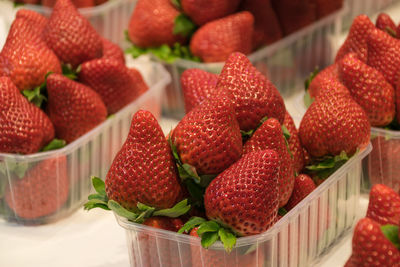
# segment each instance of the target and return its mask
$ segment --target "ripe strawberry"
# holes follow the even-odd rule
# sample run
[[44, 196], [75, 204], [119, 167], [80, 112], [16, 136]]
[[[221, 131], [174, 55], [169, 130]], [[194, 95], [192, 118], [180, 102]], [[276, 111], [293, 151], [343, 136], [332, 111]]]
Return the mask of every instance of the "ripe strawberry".
[[129, 134], [124, 144], [114, 160], [107, 175], [105, 183], [108, 198], [116, 201], [125, 208], [129, 210], [134, 210], [138, 202], [158, 208], [170, 208], [180, 200], [183, 195], [176, 168], [170, 148], [157, 121], [150, 112], [139, 110], [133, 117]]
[[390, 188], [381, 184], [377, 184], [372, 187], [369, 197], [370, 197], [366, 218], [367, 217], [383, 225], [390, 224], [399, 225], [400, 219], [400, 196], [397, 192]]
[[224, 17], [234, 12], [237, 8], [241, 0], [231, 0], [233, 1], [225, 0], [216, 1], [210, 0], [182, 0], [181, 5], [184, 13], [190, 17], [197, 25], [203, 25], [208, 22]]
[[314, 98], [319, 94], [319, 90], [324, 86], [324, 82], [328, 79], [334, 79], [338, 80], [339, 79], [338, 74], [337, 64], [332, 64], [318, 73], [312, 80], [308, 88], [308, 92], [312, 98]]
[[107, 114], [106, 108], [99, 95], [90, 88], [59, 74], [51, 74], [47, 79], [48, 104], [47, 109], [49, 116], [55, 127], [57, 137], [62, 139], [69, 143], [75, 140], [101, 123], [106, 120]]
[[10, 78], [6, 77], [0, 77], [0, 151], [3, 153], [11, 153], [28, 154], [37, 152], [54, 137], [54, 129], [49, 119], [42, 111], [27, 100], [18, 90], [12, 82]]
[[87, 19], [82, 16], [74, 6], [70, 0], [57, 0], [50, 18], [43, 32], [43, 38], [50, 49], [52, 49], [63, 63], [68, 63], [75, 67], [86, 61], [102, 57], [102, 46], [103, 48], [101, 37], [91, 25]]
[[239, 123], [241, 130], [248, 131], [255, 128], [265, 116], [278, 119], [280, 123], [283, 123], [286, 109], [282, 98], [275, 86], [256, 69], [250, 62], [245, 55], [238, 53], [234, 53], [229, 56], [222, 70], [217, 85], [217, 90], [226, 90], [232, 94], [236, 112], [236, 117]]
[[172, 141], [176, 148], [182, 162], [195, 167], [198, 174], [218, 174], [224, 170], [240, 158], [242, 154], [242, 139], [238, 123], [235, 117], [234, 107], [231, 99], [228, 94], [223, 94], [217, 97], [213, 97], [209, 98], [196, 107], [181, 120], [174, 130], [172, 136]]
[[269, 149], [276, 150], [280, 159], [279, 180], [279, 207], [283, 207], [289, 199], [292, 193], [295, 179], [294, 174], [294, 162], [288, 149], [279, 121], [274, 118], [270, 118], [263, 123], [254, 133], [251, 138], [247, 141], [243, 147], [243, 154]]
[[388, 82], [394, 87], [397, 85], [398, 78], [398, 74], [400, 70], [400, 40], [396, 39], [392, 37], [388, 34], [378, 29], [374, 29], [376, 30], [371, 31], [369, 35], [367, 40], [368, 48], [368, 60], [367, 64], [381, 72]]
[[50, 215], [58, 211], [64, 204], [67, 201], [69, 193], [69, 180], [67, 174], [67, 160], [65, 156], [58, 156], [56, 157], [43, 160], [29, 170], [28, 170], [23, 179], [14, 179], [11, 181], [11, 185], [6, 187], [5, 200], [7, 204], [15, 213], [19, 217], [25, 219], [36, 219], [40, 217]]
[[109, 58], [117, 60], [124, 64], [125, 64], [125, 59], [124, 54], [121, 48], [116, 44], [108, 40], [109, 39], [102, 38], [103, 46], [103, 58]]
[[252, 39], [254, 23], [254, 16], [249, 12], [243, 11], [205, 24], [196, 31], [192, 37], [190, 44], [190, 49], [194, 56], [197, 56], [205, 62], [221, 62], [226, 60], [232, 52], [240, 52], [248, 55], [252, 49]]
[[86, 62], [81, 65], [81, 70], [79, 74], [79, 80], [93, 89], [100, 95], [107, 108], [109, 114], [115, 113], [137, 98], [142, 93], [148, 89], [147, 85], [145, 84], [141, 75], [139, 72], [128, 68], [123, 64], [115, 59], [106, 58], [102, 58]]
[[76, 8], [84, 8], [91, 7], [95, 6], [95, 1], [93, 0], [72, 0], [73, 3]]
[[400, 267], [400, 252], [391, 241], [386, 238], [381, 229], [380, 225], [376, 222], [368, 218], [363, 218], [356, 225], [352, 242], [352, 254], [345, 266], [347, 267], [360, 266], [383, 266]]
[[316, 188], [316, 186], [312, 179], [307, 175], [305, 174], [299, 174], [295, 179], [294, 187], [293, 192], [288, 202], [285, 207], [288, 211], [292, 209], [293, 208], [307, 196]]
[[302, 119], [299, 130], [299, 135], [301, 142], [312, 157], [322, 157], [328, 155], [338, 155], [344, 150], [349, 156], [356, 152], [357, 149], [362, 149], [369, 143], [370, 133], [370, 126], [368, 118], [365, 112], [351, 97], [349, 92], [342, 84], [335, 80], [330, 80], [329, 86], [325, 87], [320, 92], [318, 96], [308, 109]]
[[388, 14], [384, 13], [380, 13], [376, 21], [376, 27], [381, 30], [387, 32], [387, 33], [396, 35], [396, 30], [397, 28], [391, 17]]
[[145, 0], [138, 0], [130, 20], [128, 28], [128, 34], [131, 41], [138, 46], [143, 47], [156, 47], [165, 44], [172, 46], [176, 42], [182, 43], [186, 39], [181, 36], [173, 34], [174, 22], [179, 13], [173, 6], [170, 0], [155, 0], [151, 1]]
[[343, 4], [343, 0], [332, 0], [328, 1], [324, 0], [317, 0], [315, 1], [316, 5], [316, 8], [317, 18], [321, 18], [330, 14], [342, 8]]
[[216, 86], [218, 79], [218, 75], [211, 73], [198, 69], [186, 69], [182, 74], [180, 79], [185, 103], [185, 110], [188, 114], [192, 109], [198, 105], [204, 100], [210, 97], [211, 93], [215, 91]]
[[305, 164], [304, 155], [304, 150], [302, 146], [299, 138], [298, 131], [290, 114], [286, 111], [284, 120], [283, 124], [287, 129], [290, 135], [290, 137], [288, 141], [289, 148], [291, 153], [293, 157], [294, 170], [296, 173], [300, 173], [303, 168]]
[[374, 25], [366, 15], [359, 15], [354, 19], [346, 39], [344, 43], [340, 48], [335, 58], [335, 62], [337, 62], [343, 58], [347, 53], [353, 52], [357, 54], [359, 59], [366, 63], [367, 59], [367, 40], [370, 32], [375, 29]]
[[41, 37], [41, 35], [46, 25], [48, 20], [42, 15], [34, 11], [26, 9], [21, 9], [17, 11], [16, 15], [16, 19], [23, 18], [27, 23], [32, 25], [35, 28], [31, 28], [27, 27], [29, 30], [30, 28], [29, 33], [33, 34], [37, 34], [37, 36]]
[[278, 186], [279, 172], [279, 154], [272, 150], [265, 150], [246, 154], [239, 160], [214, 179], [207, 188], [204, 197], [205, 208], [207, 217], [211, 220], [216, 220], [227, 226], [240, 236], [245, 236], [252, 235], [264, 232], [275, 223], [279, 204], [279, 190]]
[[357, 55], [353, 53], [348, 53], [339, 63], [339, 76], [340, 80], [348, 89], [353, 98], [365, 111], [372, 126], [384, 126], [390, 123], [394, 119], [395, 113], [395, 93], [393, 87], [388, 83], [380, 72], [366, 64], [357, 58]]
[[255, 21], [253, 37], [253, 48], [257, 48], [261, 46], [270, 44], [276, 41], [281, 39], [283, 35], [282, 30], [277, 17], [276, 13], [272, 7], [271, 0], [244, 0], [241, 4], [241, 9], [251, 12], [254, 15]]

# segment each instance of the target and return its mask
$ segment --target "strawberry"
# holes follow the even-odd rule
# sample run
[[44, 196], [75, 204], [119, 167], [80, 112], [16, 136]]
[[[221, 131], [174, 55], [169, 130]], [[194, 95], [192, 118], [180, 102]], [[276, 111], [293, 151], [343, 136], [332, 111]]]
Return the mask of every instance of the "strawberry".
[[180, 80], [184, 98], [185, 104], [185, 110], [188, 114], [192, 109], [198, 105], [204, 100], [210, 97], [211, 93], [215, 90], [218, 78], [218, 75], [211, 73], [198, 69], [186, 69], [182, 74]]
[[240, 52], [248, 55], [252, 49], [252, 41], [254, 18], [251, 12], [243, 11], [205, 24], [196, 31], [193, 35], [190, 44], [190, 49], [194, 56], [197, 56], [205, 62], [218, 62], [225, 61], [232, 52]]
[[6, 77], [0, 77], [0, 151], [3, 153], [11, 153], [28, 154], [37, 152], [47, 143], [54, 138], [54, 129], [49, 119], [42, 111], [27, 100], [18, 90], [12, 82], [10, 78]]
[[115, 113], [134, 100], [142, 93], [148, 89], [147, 85], [145, 84], [141, 75], [139, 72], [132, 69], [129, 69], [123, 64], [117, 60], [108, 58], [102, 58], [86, 62], [81, 65], [81, 70], [79, 74], [79, 80], [93, 89], [100, 95], [106, 106], [109, 114]]
[[91, 7], [95, 6], [95, 1], [93, 0], [72, 0], [73, 3], [76, 8], [84, 8]]
[[324, 82], [328, 79], [334, 79], [338, 80], [339, 79], [338, 74], [337, 64], [333, 64], [324, 69], [315, 76], [310, 83], [308, 88], [308, 92], [312, 98], [314, 98], [319, 94], [319, 90], [323, 87]]
[[388, 83], [380, 72], [366, 64], [357, 58], [357, 55], [353, 53], [348, 53], [339, 63], [339, 76], [340, 80], [348, 89], [353, 98], [365, 111], [372, 126], [384, 126], [389, 124], [394, 119], [395, 113], [395, 93], [393, 87]]
[[314, 0], [272, 0], [273, 6], [277, 14], [282, 28], [285, 35], [288, 35], [312, 23], [316, 20], [316, 6]]
[[353, 52], [357, 54], [359, 59], [366, 63], [367, 59], [367, 40], [370, 32], [375, 29], [374, 25], [366, 15], [359, 15], [354, 19], [346, 39], [342, 46], [340, 48], [336, 55], [335, 62], [337, 62], [347, 54]]
[[268, 230], [275, 222], [279, 204], [279, 190], [278, 186], [279, 172], [279, 154], [272, 150], [265, 150], [246, 154], [239, 160], [214, 179], [207, 188], [204, 199], [206, 214], [210, 220], [215, 220], [222, 223], [227, 226], [239, 236], [244, 236], [258, 234]]
[[197, 25], [203, 25], [209, 22], [226, 16], [234, 12], [237, 8], [241, 0], [222, 0], [218, 1], [208, 0], [181, 0], [181, 5], [184, 13], [190, 17]]
[[400, 252], [396, 247], [384, 234], [380, 225], [376, 222], [368, 218], [363, 218], [356, 225], [352, 242], [352, 254], [351, 256], [345, 265], [345, 267], [362, 266], [383, 266], [400, 267]]
[[280, 159], [279, 182], [279, 207], [283, 207], [289, 199], [293, 189], [295, 177], [294, 176], [294, 163], [289, 150], [288, 149], [279, 121], [274, 118], [270, 118], [263, 123], [254, 133], [251, 138], [247, 141], [243, 147], [243, 154], [269, 149], [275, 150], [277, 152]]
[[261, 46], [270, 44], [281, 39], [283, 35], [276, 13], [272, 7], [271, 0], [244, 0], [241, 4], [241, 9], [251, 12], [254, 15], [255, 21], [253, 37], [253, 48], [257, 48]]
[[400, 219], [400, 196], [397, 192], [390, 188], [384, 185], [380, 184], [375, 184], [371, 189], [369, 197], [370, 197], [369, 202], [367, 213], [366, 217], [367, 217], [383, 225], [390, 224], [399, 225]]
[[49, 116], [55, 127], [57, 137], [62, 139], [69, 143], [75, 140], [101, 123], [106, 120], [107, 114], [106, 108], [99, 95], [90, 88], [59, 74], [51, 74], [47, 79], [48, 104], [47, 109]]
[[138, 202], [158, 208], [169, 208], [179, 201], [183, 195], [181, 186], [177, 176], [177, 172], [171, 150], [157, 121], [149, 112], [140, 110], [133, 116], [130, 131], [124, 144], [114, 160], [107, 175], [105, 183], [108, 198], [116, 201], [125, 208], [129, 210], [135, 209]]
[[27, 171], [23, 179], [13, 179], [10, 186], [7, 187], [5, 194], [5, 200], [7, 204], [15, 213], [19, 218], [28, 219], [35, 219], [52, 214], [60, 210], [67, 200], [69, 193], [69, 181], [67, 173], [67, 160], [65, 156], [58, 156], [54, 158], [49, 158], [41, 161], [36, 165]]
[[397, 32], [397, 28], [391, 17], [388, 14], [384, 13], [380, 13], [377, 18], [376, 22], [376, 26], [377, 28], [390, 34], [395, 36], [397, 35], [396, 30]]
[[172, 142], [176, 147], [182, 163], [191, 165], [195, 168], [198, 174], [218, 174], [224, 170], [240, 158], [242, 154], [242, 139], [238, 123], [235, 116], [234, 107], [228, 93], [219, 96], [209, 98], [196, 107], [181, 120], [174, 130], [172, 136]]
[[381, 72], [388, 82], [394, 87], [397, 85], [398, 78], [398, 74], [400, 70], [400, 40], [394, 38], [385, 32], [378, 29], [374, 29], [376, 30], [371, 31], [369, 35], [367, 40], [368, 50], [368, 60], [367, 64]]
[[26, 9], [21, 9], [17, 11], [16, 15], [16, 19], [22, 18], [25, 19], [27, 23], [31, 24], [35, 27], [33, 28], [26, 27], [29, 29], [29, 33], [34, 34], [38, 34], [36, 35], [40, 37], [47, 23], [47, 18], [46, 18], [42, 15], [34, 11]]
[[48, 46], [50, 48], [51, 48], [63, 63], [70, 64], [75, 68], [82, 63], [89, 60], [102, 57], [102, 38], [91, 25], [87, 19], [82, 16], [74, 6], [70, 0], [57, 0], [50, 18], [43, 32], [43, 38]]
[[324, 0], [315, 0], [316, 6], [316, 8], [317, 18], [321, 18], [330, 14], [337, 10], [341, 9], [343, 5], [343, 0], [332, 0], [328, 1]]
[[121, 48], [116, 44], [108, 40], [109, 39], [102, 38], [103, 48], [103, 58], [109, 58], [117, 60], [124, 64], [125, 64], [125, 59], [124, 54]]
[[286, 109], [282, 98], [275, 86], [252, 65], [245, 55], [238, 53], [234, 53], [229, 56], [222, 70], [217, 85], [217, 90], [226, 90], [232, 94], [236, 112], [236, 117], [239, 123], [241, 130], [248, 131], [255, 128], [265, 116], [278, 119], [280, 123], [283, 123]]
[[294, 185], [293, 192], [290, 198], [285, 207], [288, 211], [292, 209], [293, 208], [307, 196], [316, 188], [316, 186], [312, 179], [307, 175], [305, 174], [299, 174], [295, 179]]
[[138, 0], [130, 20], [128, 28], [128, 34], [131, 41], [138, 46], [143, 47], [156, 47], [165, 44], [172, 46], [175, 42], [183, 43], [185, 39], [182, 36], [173, 34], [174, 22], [179, 13], [173, 6], [170, 0], [155, 0], [151, 1], [145, 0]]
[[346, 88], [336, 80], [330, 80], [328, 86], [323, 88], [320, 92], [318, 96], [308, 109], [302, 119], [299, 130], [299, 135], [301, 142], [312, 157], [322, 157], [328, 155], [339, 155], [343, 150], [349, 155], [354, 154], [357, 149], [362, 149], [369, 143], [370, 133], [370, 126], [368, 118], [364, 110], [351, 98], [350, 94]]
[[298, 131], [290, 114], [286, 111], [284, 120], [283, 124], [287, 129], [290, 135], [288, 142], [289, 147], [290, 151], [293, 156], [294, 170], [295, 172], [300, 173], [303, 168], [305, 164], [303, 148], [300, 142]]

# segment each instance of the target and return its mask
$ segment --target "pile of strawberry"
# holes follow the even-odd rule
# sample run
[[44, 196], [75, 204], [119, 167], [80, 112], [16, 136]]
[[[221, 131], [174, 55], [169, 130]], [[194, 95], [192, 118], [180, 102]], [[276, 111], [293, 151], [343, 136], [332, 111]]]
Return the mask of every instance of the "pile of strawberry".
[[400, 267], [400, 233], [399, 229], [400, 223], [400, 195], [392, 189], [381, 184], [375, 184], [370, 191], [370, 198], [366, 218], [361, 219], [356, 226], [352, 242], [352, 254], [345, 265], [345, 267], [366, 266], [381, 266]]
[[[108, 1], [106, 0], [71, 0], [75, 7], [80, 8], [85, 8], [92, 7], [103, 4], [104, 3]], [[14, 0], [15, 3], [20, 4], [31, 4], [40, 5], [52, 8], [55, 4], [57, 0]]]
[[[303, 171], [308, 172], [319, 183], [355, 153], [369, 142], [369, 122], [363, 110], [351, 99], [335, 108], [335, 95], [325, 96], [319, 106], [312, 108], [311, 115], [303, 119], [299, 135], [292, 119], [285, 107], [283, 100], [275, 86], [252, 65], [245, 55], [235, 52], [230, 55], [219, 76], [195, 69], [190, 69], [184, 72], [181, 79], [186, 101], [187, 113], [174, 129], [165, 137], [155, 118], [149, 112], [139, 111], [134, 115], [127, 140], [115, 158], [104, 183], [98, 178], [93, 178], [93, 185], [98, 193], [90, 196], [85, 208], [89, 209], [97, 207], [114, 210], [118, 214], [134, 222], [146, 224], [151, 217], [150, 225], [162, 228], [162, 221], [186, 223], [180, 232], [202, 237], [202, 246], [209, 247], [217, 240], [221, 240], [229, 252], [235, 244], [236, 237], [259, 234], [270, 228], [286, 211], [290, 210], [316, 188], [315, 181]], [[304, 148], [300, 142], [300, 137], [308, 143]], [[309, 167], [309, 161], [318, 164]], [[326, 112], [332, 108], [339, 112]]]
[[248, 54], [262, 46], [270, 44], [310, 24], [342, 7], [343, 0], [303, 0], [299, 1], [283, 0], [221, 0], [217, 1], [211, 0], [157, 0], [153, 1], [139, 0], [131, 18], [128, 30], [128, 38], [135, 45], [127, 51], [135, 57], [145, 53], [151, 52], [163, 60], [170, 62], [178, 58], [183, 58], [197, 61], [210, 62], [224, 62], [233, 51]]

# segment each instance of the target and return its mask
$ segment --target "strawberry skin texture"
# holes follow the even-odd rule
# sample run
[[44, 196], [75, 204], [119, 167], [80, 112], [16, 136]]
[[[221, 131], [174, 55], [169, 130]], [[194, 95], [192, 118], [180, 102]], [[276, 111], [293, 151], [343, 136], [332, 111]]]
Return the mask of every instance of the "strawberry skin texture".
[[86, 62], [81, 65], [81, 70], [79, 74], [79, 81], [90, 87], [100, 95], [108, 110], [108, 114], [112, 114], [117, 112], [138, 97], [144, 92], [148, 90], [148, 88], [139, 72], [133, 69], [129, 69], [123, 64], [117, 60], [108, 58], [102, 58]]
[[393, 87], [387, 82], [382, 74], [374, 68], [370, 67], [356, 57], [358, 56], [353, 53], [348, 53], [339, 63], [339, 76], [340, 80], [348, 89], [353, 98], [366, 112], [372, 126], [384, 126], [390, 123], [394, 119], [395, 113], [395, 93]]
[[343, 0], [332, 0], [328, 1], [324, 0], [315, 0], [316, 6], [317, 18], [321, 18], [330, 14], [343, 7]]
[[354, 19], [352, 24], [350, 28], [348, 36], [336, 55], [335, 62], [337, 62], [343, 58], [347, 53], [353, 52], [357, 54], [360, 60], [367, 63], [367, 50], [368, 52], [367, 44], [367, 40], [370, 32], [374, 30], [375, 28], [374, 24], [370, 20], [366, 15], [359, 15]]
[[372, 188], [370, 192], [369, 198], [369, 204], [366, 217], [367, 217], [383, 225], [390, 224], [399, 225], [400, 219], [400, 196], [397, 192], [390, 188], [384, 185], [380, 184], [375, 184]]
[[186, 69], [182, 74], [180, 80], [184, 98], [185, 106], [185, 110], [188, 114], [193, 108], [197, 106], [203, 101], [209, 97], [215, 90], [218, 79], [218, 75], [216, 74], [210, 73], [200, 69]]
[[114, 159], [106, 178], [105, 185], [108, 198], [114, 200], [128, 210], [134, 210], [138, 202], [160, 209], [170, 208], [180, 200], [183, 193], [177, 174], [176, 166], [172, 155], [171, 150], [157, 121], [150, 112], [140, 110], [133, 116], [130, 131], [126, 140], [123, 146]]
[[380, 13], [376, 21], [376, 27], [379, 29], [383, 31], [387, 31], [388, 29], [393, 31], [393, 33], [396, 33], [397, 29], [397, 28], [394, 22], [390, 16], [388, 14], [384, 13]]
[[136, 6], [130, 19], [128, 30], [128, 34], [131, 41], [138, 46], [143, 47], [156, 47], [165, 44], [171, 46], [177, 42], [181, 43], [185, 42], [185, 38], [179, 35], [173, 35], [174, 22], [179, 13], [173, 6], [170, 0], [155, 0], [151, 1], [145, 0], [138, 0]]
[[212, 97], [204, 101], [184, 117], [175, 128], [172, 135], [172, 141], [175, 145], [180, 156], [182, 163], [186, 163], [195, 167], [198, 174], [219, 174], [240, 158], [242, 154], [242, 139], [238, 123], [236, 119], [232, 101], [228, 93], [222, 94], [217, 97]]
[[173, 218], [158, 216], [154, 216], [156, 217], [151, 217], [147, 219], [143, 222], [143, 225], [145, 225], [153, 227], [160, 229], [176, 232], [184, 225], [181, 219], [177, 218]]
[[101, 57], [103, 47], [101, 37], [91, 25], [87, 19], [82, 16], [74, 6], [70, 0], [57, 0], [50, 18], [43, 32], [43, 38], [49, 48], [53, 50], [58, 57], [63, 63], [70, 64], [75, 68], [82, 63], [89, 60]]
[[[54, 213], [61, 208], [68, 199], [69, 191], [69, 180], [67, 174], [67, 160], [65, 156], [58, 156], [56, 157], [43, 160], [29, 170], [28, 170], [23, 179], [13, 179], [11, 186], [6, 186], [5, 200], [7, 204], [15, 213], [19, 217], [25, 219], [34, 219]], [[13, 191], [9, 191], [11, 187]]]
[[359, 267], [375, 266], [400, 267], [400, 252], [383, 234], [378, 223], [368, 218], [362, 218], [357, 224], [355, 228], [352, 243], [352, 254], [345, 267], [361, 266]]
[[355, 154], [356, 150], [366, 147], [369, 142], [370, 134], [370, 126], [368, 118], [365, 112], [351, 97], [349, 92], [342, 84], [335, 80], [328, 80], [327, 86], [322, 89], [318, 96], [308, 109], [302, 119], [299, 130], [299, 135], [301, 142], [312, 157], [322, 157], [328, 155], [339, 155], [343, 150], [349, 155]]
[[278, 119], [280, 123], [283, 123], [286, 109], [282, 98], [275, 86], [252, 65], [245, 55], [238, 53], [234, 53], [229, 56], [222, 70], [217, 85], [217, 90], [226, 90], [232, 94], [236, 112], [236, 117], [239, 123], [241, 130], [248, 131], [253, 129], [258, 126], [261, 120], [266, 116]]
[[244, 54], [249, 54], [252, 50], [252, 37], [254, 29], [254, 17], [250, 12], [244, 11], [239, 13], [233, 14], [223, 18], [209, 22], [204, 25], [197, 30], [192, 37], [190, 44], [190, 49], [194, 56], [197, 56], [205, 62], [222, 62], [226, 60], [232, 52], [240, 52]]
[[103, 48], [103, 58], [109, 58], [114, 59], [119, 61], [123, 64], [125, 64], [125, 59], [124, 54], [121, 48], [116, 44], [108, 40], [109, 39], [102, 38]]
[[304, 151], [299, 138], [298, 131], [290, 114], [286, 111], [284, 120], [283, 125], [285, 125], [288, 130], [290, 134], [290, 137], [288, 141], [289, 146], [291, 154], [293, 155], [294, 169], [295, 172], [300, 173], [303, 168], [305, 164], [304, 155]]
[[276, 219], [279, 203], [279, 190], [278, 186], [279, 168], [279, 154], [272, 150], [265, 150], [246, 154], [239, 160], [214, 179], [207, 188], [205, 194], [204, 199], [206, 214], [209, 219], [218, 221], [229, 227], [240, 236], [245, 236], [257, 234], [264, 232], [274, 224]]
[[18, 90], [12, 82], [10, 78], [6, 77], [0, 77], [0, 151], [3, 153], [11, 153], [28, 154], [37, 152], [54, 137], [54, 128], [49, 119], [42, 111], [27, 100]]
[[332, 64], [317, 74], [311, 82], [308, 89], [308, 92], [312, 98], [314, 98], [319, 95], [319, 90], [323, 87], [324, 83], [327, 79], [334, 79], [339, 80], [337, 65], [338, 64]]
[[295, 206], [311, 193], [316, 187], [316, 186], [312, 179], [308, 175], [304, 174], [299, 174], [295, 179], [294, 188], [291, 196], [285, 207], [288, 211], [295, 207]]

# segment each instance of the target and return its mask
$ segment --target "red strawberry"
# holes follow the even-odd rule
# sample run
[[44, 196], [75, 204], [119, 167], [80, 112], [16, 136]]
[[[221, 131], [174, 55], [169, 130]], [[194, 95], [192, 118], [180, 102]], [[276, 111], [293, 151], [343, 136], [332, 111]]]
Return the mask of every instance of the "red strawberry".
[[303, 168], [305, 164], [304, 159], [304, 151], [299, 138], [298, 131], [290, 114], [286, 111], [284, 120], [283, 124], [287, 129], [290, 135], [290, 137], [288, 141], [289, 148], [291, 153], [293, 157], [294, 165], [294, 171], [298, 173], [300, 173]]
[[54, 137], [54, 129], [49, 119], [42, 111], [27, 100], [18, 90], [8, 77], [0, 77], [0, 151], [3, 153], [13, 153], [28, 154], [37, 152]]
[[314, 0], [272, 0], [273, 6], [277, 14], [282, 28], [285, 35], [288, 35], [312, 23], [316, 20], [316, 5]]
[[172, 142], [176, 147], [182, 162], [193, 166], [199, 174], [218, 174], [224, 170], [240, 158], [242, 153], [242, 141], [239, 126], [235, 116], [234, 107], [228, 94], [222, 94], [217, 97], [212, 97], [204, 101], [185, 116], [175, 128], [172, 135]]
[[80, 8], [93, 7], [95, 5], [95, 1], [93, 0], [72, 0], [73, 3], [76, 8]]
[[133, 117], [129, 134], [123, 146], [115, 158], [107, 175], [105, 183], [108, 198], [116, 201], [127, 209], [134, 210], [138, 202], [158, 208], [170, 208], [180, 200], [182, 196], [182, 189], [177, 174], [175, 163], [170, 148], [158, 123], [151, 113], [140, 110]]
[[358, 56], [353, 53], [348, 53], [339, 63], [339, 76], [340, 80], [348, 89], [353, 98], [365, 111], [369, 119], [372, 126], [384, 126], [390, 123], [394, 119], [395, 113], [395, 93], [393, 87], [387, 82], [382, 74], [374, 68], [370, 67], [356, 57]]
[[206, 23], [226, 16], [234, 12], [237, 8], [241, 0], [222, 0], [218, 1], [210, 0], [182, 0], [181, 5], [184, 13], [190, 17], [197, 25], [202, 25]]
[[217, 85], [217, 90], [228, 90], [233, 96], [236, 112], [236, 117], [239, 123], [241, 130], [247, 131], [255, 128], [265, 116], [278, 119], [280, 123], [283, 123], [286, 109], [282, 98], [275, 86], [252, 65], [245, 55], [238, 53], [232, 53], [229, 57], [224, 66], [219, 77]]
[[369, 143], [370, 133], [370, 126], [368, 118], [364, 111], [351, 97], [349, 92], [342, 84], [335, 80], [330, 80], [329, 86], [325, 87], [308, 109], [302, 119], [299, 130], [299, 135], [301, 142], [312, 157], [322, 157], [328, 155], [338, 155], [344, 150], [349, 156], [356, 152], [357, 149], [362, 149]]
[[68, 63], [75, 67], [86, 61], [97, 58], [102, 57], [102, 46], [103, 48], [101, 37], [91, 25], [87, 19], [82, 16], [74, 6], [70, 0], [57, 0], [50, 18], [43, 32], [43, 37], [49, 48], [51, 48], [63, 63]]
[[142, 93], [148, 89], [147, 85], [145, 84], [141, 75], [139, 72], [128, 68], [123, 64], [115, 59], [102, 58], [86, 62], [81, 65], [81, 70], [79, 74], [79, 78], [81, 82], [87, 85], [97, 92], [102, 98], [107, 107], [108, 113], [111, 114], [115, 113], [134, 100]]
[[276, 41], [281, 39], [283, 35], [276, 13], [272, 7], [271, 0], [244, 0], [241, 5], [241, 9], [251, 12], [254, 16], [255, 20], [255, 24], [253, 38], [253, 48], [257, 48], [261, 46], [270, 44]]
[[400, 196], [397, 192], [390, 188], [381, 184], [377, 184], [372, 187], [369, 197], [370, 197], [366, 218], [367, 217], [383, 225], [390, 224], [399, 225], [400, 219]]
[[386, 238], [381, 229], [380, 225], [376, 222], [368, 218], [363, 218], [356, 225], [352, 242], [352, 254], [345, 266], [347, 267], [360, 266], [383, 266], [400, 267], [400, 251]]
[[180, 79], [185, 103], [185, 110], [188, 114], [192, 109], [198, 105], [204, 100], [210, 97], [211, 93], [215, 91], [216, 86], [218, 79], [218, 75], [211, 73], [198, 69], [186, 69], [182, 74]]
[[69, 180], [67, 174], [67, 160], [65, 156], [58, 156], [55, 158], [51, 158], [43, 160], [29, 170], [28, 170], [23, 179], [13, 179], [5, 194], [5, 200], [7, 204], [15, 213], [19, 217], [25, 219], [35, 219], [52, 214], [58, 211], [64, 204], [67, 201], [69, 193]]
[[151, 1], [145, 0], [138, 0], [136, 6], [130, 19], [128, 30], [128, 34], [131, 41], [138, 46], [143, 47], [156, 47], [165, 44], [172, 46], [176, 42], [182, 42], [186, 39], [178, 35], [173, 35], [174, 22], [179, 13], [173, 6], [170, 0], [155, 0]]
[[143, 225], [145, 225], [157, 228], [171, 231], [176, 232], [181, 228], [183, 227], [183, 223], [181, 219], [177, 218], [164, 217], [158, 216], [154, 216], [156, 217], [151, 217], [147, 219], [143, 222]]
[[55, 127], [57, 137], [62, 139], [69, 143], [75, 140], [101, 123], [106, 120], [107, 114], [106, 108], [99, 95], [90, 88], [59, 74], [51, 74], [47, 79], [48, 104], [47, 109], [49, 116]]
[[204, 200], [207, 217], [212, 220], [216, 220], [231, 228], [236, 233], [241, 236], [253, 235], [264, 232], [274, 224], [276, 219], [279, 203], [279, 191], [278, 187], [279, 169], [279, 156], [274, 150], [265, 150], [247, 154], [214, 179], [207, 188], [205, 193]]
[[392, 35], [396, 35], [397, 28], [391, 17], [388, 14], [384, 13], [380, 13], [376, 21], [376, 27], [381, 30], [386, 32]]
[[316, 6], [317, 18], [321, 18], [330, 14], [337, 10], [342, 8], [343, 4], [343, 0], [332, 0], [328, 1], [324, 0], [316, 0]]
[[307, 175], [305, 174], [299, 174], [295, 179], [294, 187], [293, 192], [288, 202], [285, 207], [287, 210], [291, 210], [293, 208], [307, 196], [316, 188], [316, 186], [312, 179]]
[[338, 74], [337, 64], [332, 64], [320, 72], [314, 77], [309, 85], [308, 90], [308, 92], [312, 98], [314, 98], [319, 94], [319, 90], [324, 86], [324, 82], [328, 79], [334, 79], [338, 80], [339, 79]]
[[254, 18], [250, 12], [244, 11], [205, 24], [196, 31], [192, 37], [190, 44], [190, 49], [194, 56], [201, 58], [205, 62], [221, 62], [226, 60], [232, 52], [240, 52], [248, 55], [252, 49], [252, 41]]
[[102, 38], [103, 46], [103, 58], [108, 58], [115, 59], [119, 61], [124, 64], [125, 64], [125, 59], [124, 54], [121, 48], [116, 44], [108, 40], [109, 39]]
[[17, 11], [16, 15], [16, 19], [23, 18], [27, 23], [32, 25], [33, 27], [31, 28], [27, 27], [28, 30], [29, 28], [29, 33], [34, 34], [35, 34], [40, 37], [47, 23], [47, 18], [46, 18], [42, 15], [34, 11], [26, 9], [21, 9]]
[[339, 50], [334, 61], [337, 62], [343, 58], [347, 53], [353, 52], [357, 54], [359, 59], [366, 63], [367, 59], [367, 40], [370, 32], [375, 29], [374, 25], [366, 15], [359, 15], [354, 19], [346, 39], [344, 43]]

